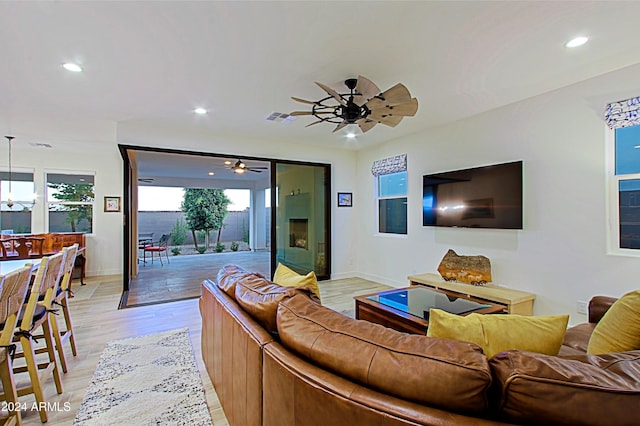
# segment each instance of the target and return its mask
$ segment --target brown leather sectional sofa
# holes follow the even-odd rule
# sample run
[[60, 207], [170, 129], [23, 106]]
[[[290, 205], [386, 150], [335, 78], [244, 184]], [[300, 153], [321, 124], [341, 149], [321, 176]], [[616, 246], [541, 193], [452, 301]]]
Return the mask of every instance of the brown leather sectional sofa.
[[587, 342], [595, 323], [615, 299], [596, 297], [590, 303], [590, 323], [569, 329], [560, 356], [550, 356], [518, 351], [503, 352], [488, 361], [479, 347], [471, 343], [406, 334], [367, 322], [354, 320], [320, 305], [307, 288], [279, 287], [263, 277], [229, 265], [220, 271], [216, 282], [203, 281], [200, 305], [202, 320], [202, 352], [207, 370], [228, 420], [233, 425], [349, 425], [397, 425], [582, 424], [622, 425], [640, 424], [640, 351], [593, 356], [585, 354]]

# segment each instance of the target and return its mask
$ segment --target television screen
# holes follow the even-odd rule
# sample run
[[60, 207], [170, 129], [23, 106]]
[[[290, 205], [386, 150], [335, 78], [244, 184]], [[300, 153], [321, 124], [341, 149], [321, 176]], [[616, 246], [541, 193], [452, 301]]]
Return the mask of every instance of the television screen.
[[429, 226], [513, 229], [523, 229], [522, 161], [439, 173], [423, 176], [423, 226]]

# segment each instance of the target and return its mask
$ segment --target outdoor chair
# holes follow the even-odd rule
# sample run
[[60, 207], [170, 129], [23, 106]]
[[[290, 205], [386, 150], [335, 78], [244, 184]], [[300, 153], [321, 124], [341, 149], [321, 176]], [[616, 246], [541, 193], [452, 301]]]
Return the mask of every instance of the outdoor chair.
[[171, 234], [163, 234], [160, 239], [156, 242], [154, 242], [150, 245], [144, 247], [144, 257], [143, 255], [144, 264], [146, 264], [146, 253], [149, 252], [151, 253], [151, 263], [153, 263], [154, 257], [154, 253], [157, 253], [161, 263], [163, 266], [162, 253], [164, 253], [168, 263], [170, 263], [168, 252], [168, 245], [170, 238]]
[[153, 232], [149, 232], [151, 233], [139, 233], [138, 236], [138, 264], [140, 260], [140, 255], [141, 253], [144, 257], [144, 247], [152, 245], [153, 241]]
[[0, 286], [1, 290], [0, 303], [0, 322], [2, 326], [0, 333], [0, 377], [2, 385], [2, 394], [0, 398], [7, 402], [8, 417], [0, 419], [5, 421], [5, 424], [22, 425], [21, 413], [15, 381], [13, 373], [13, 352], [15, 348], [13, 341], [19, 317], [22, 310], [26, 293], [30, 283], [33, 269], [32, 265], [27, 265], [4, 276], [0, 276]]

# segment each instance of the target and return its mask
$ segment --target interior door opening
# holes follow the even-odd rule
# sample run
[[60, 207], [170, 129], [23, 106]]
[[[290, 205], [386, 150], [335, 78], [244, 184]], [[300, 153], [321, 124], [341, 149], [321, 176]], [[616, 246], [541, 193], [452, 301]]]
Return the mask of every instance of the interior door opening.
[[[330, 185], [329, 166], [260, 158], [250, 158], [228, 155], [168, 150], [144, 147], [120, 146], [125, 164], [124, 210], [125, 214], [125, 270], [120, 307], [130, 307], [199, 297], [201, 284], [204, 279], [215, 280], [218, 270], [225, 264], [232, 263], [270, 277], [279, 261], [303, 273], [314, 270], [320, 279], [328, 279], [330, 271], [329, 251], [329, 193], [327, 189]], [[186, 222], [183, 206], [176, 208], [176, 198], [184, 197], [185, 189], [227, 192], [232, 202], [223, 227], [211, 231], [184, 229]], [[280, 233], [278, 214], [285, 214], [292, 205], [287, 198], [280, 199], [279, 187], [290, 187], [290, 179], [297, 181], [298, 187], [283, 196], [311, 194], [307, 189], [313, 189], [314, 212], [297, 225], [286, 225]], [[300, 254], [291, 248], [308, 252], [301, 257], [314, 258], [313, 262], [299, 263]], [[303, 181], [300, 177], [315, 175], [322, 177], [311, 185], [314, 179]], [[174, 199], [171, 209], [162, 209], [170, 197]], [[233, 192], [246, 194], [241, 202]], [[157, 205], [150, 209], [148, 198]], [[295, 247], [289, 247], [292, 233]], [[310, 183], [305, 188], [300, 188], [302, 182]], [[276, 254], [279, 246], [287, 249]], [[310, 175], [308, 169], [319, 168]], [[159, 241], [168, 234], [168, 241]], [[154, 193], [147, 198], [144, 192]], [[306, 219], [306, 228], [300, 227]]]

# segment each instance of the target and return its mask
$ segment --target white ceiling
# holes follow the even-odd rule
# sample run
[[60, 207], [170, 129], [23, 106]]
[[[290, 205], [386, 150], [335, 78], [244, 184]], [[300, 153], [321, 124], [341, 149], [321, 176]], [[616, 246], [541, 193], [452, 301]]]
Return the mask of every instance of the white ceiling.
[[[640, 62], [640, 38], [638, 32], [640, 1], [535, 1], [323, 2], [121, 1], [5, 1], [0, 2], [0, 122], [11, 123], [12, 117], [29, 115], [66, 118], [145, 122], [224, 135], [358, 149], [447, 123]], [[395, 129], [380, 125], [365, 134], [359, 134], [356, 142], [347, 142], [343, 131], [332, 135], [334, 125], [324, 124], [304, 128], [312, 119], [304, 116], [289, 124], [264, 121], [269, 114], [306, 108], [290, 99], [291, 95], [316, 101], [326, 95], [312, 82], [319, 81], [343, 92], [343, 80], [362, 74], [384, 90], [402, 81], [421, 104], [415, 117], [407, 117]], [[591, 37], [589, 44], [570, 51], [562, 44], [580, 33]], [[78, 61], [85, 68], [82, 74], [71, 74], [60, 67], [64, 61]], [[195, 116], [191, 110], [198, 105], [210, 109], [208, 116]]]

